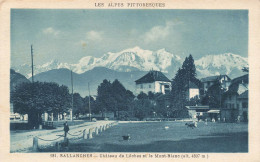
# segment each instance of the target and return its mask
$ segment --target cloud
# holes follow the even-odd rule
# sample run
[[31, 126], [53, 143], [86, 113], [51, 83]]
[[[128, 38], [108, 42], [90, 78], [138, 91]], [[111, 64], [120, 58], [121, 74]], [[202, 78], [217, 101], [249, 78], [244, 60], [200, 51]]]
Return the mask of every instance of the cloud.
[[143, 39], [145, 43], [149, 43], [164, 39], [170, 34], [173, 29], [173, 26], [182, 23], [178, 21], [177, 22], [169, 21], [168, 20], [164, 26], [155, 26], [153, 27], [143, 35], [142, 36]]
[[60, 31], [58, 30], [56, 30], [51, 27], [43, 29], [43, 33], [45, 34], [52, 35], [56, 36], [60, 34]]
[[87, 40], [96, 41], [101, 41], [103, 38], [103, 32], [96, 31], [92, 30], [92, 31], [87, 32], [86, 37]]

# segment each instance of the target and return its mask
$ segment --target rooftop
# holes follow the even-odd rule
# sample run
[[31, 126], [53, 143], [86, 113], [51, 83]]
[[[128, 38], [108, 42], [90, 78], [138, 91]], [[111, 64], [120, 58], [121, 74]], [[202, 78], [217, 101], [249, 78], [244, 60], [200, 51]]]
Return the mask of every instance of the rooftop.
[[248, 90], [244, 92], [237, 97], [240, 99], [248, 99]]
[[156, 81], [160, 81], [171, 82], [162, 72], [158, 71], [155, 71], [153, 70], [149, 72], [145, 75], [139, 79], [135, 81], [137, 83], [135, 84], [146, 83], [151, 83]]
[[219, 75], [215, 76], [211, 76], [207, 77], [201, 79], [201, 82], [207, 82], [220, 80], [221, 78], [225, 76], [230, 80], [232, 80], [226, 75]]
[[192, 110], [205, 109], [205, 110], [209, 109], [209, 106], [186, 106], [187, 109]]

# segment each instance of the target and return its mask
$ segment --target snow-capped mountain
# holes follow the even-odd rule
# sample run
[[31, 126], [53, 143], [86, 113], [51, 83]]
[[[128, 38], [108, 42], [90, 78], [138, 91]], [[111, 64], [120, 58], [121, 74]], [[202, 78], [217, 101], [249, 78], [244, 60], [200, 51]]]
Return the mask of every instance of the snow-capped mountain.
[[248, 59], [235, 54], [229, 53], [224, 53], [226, 54], [212, 55], [208, 55], [203, 57], [198, 60], [195, 60], [195, 62], [197, 73], [201, 75], [202, 76], [210, 76], [215, 75], [226, 74], [233, 78], [243, 74], [241, 69], [244, 67], [248, 67]]
[[[55, 69], [65, 68], [70, 69], [79, 74], [83, 73], [92, 69], [96, 67], [105, 67], [113, 70], [125, 72], [136, 71], [141, 71], [158, 70], [167, 73], [172, 69], [176, 71], [181, 64], [181, 58], [178, 56], [168, 52], [164, 49], [162, 49], [155, 51], [144, 50], [139, 47], [135, 47], [133, 48], [124, 50], [120, 52], [116, 53], [109, 52], [103, 55], [102, 57], [98, 58], [92, 56], [88, 56], [81, 58], [77, 64], [60, 63], [56, 60], [53, 60], [42, 65], [35, 66], [34, 74], [36, 74], [50, 70]], [[25, 64], [19, 67], [13, 67], [16, 71], [21, 73], [28, 77], [32, 76], [31, 75], [31, 70], [30, 66]]]
[[[56, 60], [53, 60], [42, 65], [35, 66], [34, 74], [36, 74], [54, 69], [59, 69], [64, 68], [74, 70], [72, 71], [76, 73], [81, 74], [87, 71], [91, 70], [96, 67], [103, 67], [120, 72], [141, 71], [157, 70], [166, 73], [173, 78], [175, 74], [178, 69], [182, 65], [183, 59], [177, 55], [171, 53], [166, 51], [165, 49], [161, 49], [156, 51], [144, 50], [139, 47], [134, 47], [115, 53], [109, 52], [98, 58], [91, 56], [87, 56], [80, 59], [78, 63], [74, 64], [62, 63]], [[195, 61], [195, 63], [198, 75], [199, 78], [207, 76], [217, 75], [222, 74], [227, 74], [232, 78], [241, 75], [242, 73], [241, 69], [246, 66], [248, 66], [247, 58], [242, 57], [238, 55], [229, 53], [214, 55], [208, 55], [201, 58]], [[31, 67], [25, 64], [17, 67], [12, 67], [18, 72], [22, 73], [27, 77], [31, 77]]]

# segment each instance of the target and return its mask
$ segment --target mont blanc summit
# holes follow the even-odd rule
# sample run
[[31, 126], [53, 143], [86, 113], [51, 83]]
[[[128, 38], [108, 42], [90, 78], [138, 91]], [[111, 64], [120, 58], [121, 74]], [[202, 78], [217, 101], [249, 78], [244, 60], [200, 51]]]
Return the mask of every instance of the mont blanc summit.
[[[72, 69], [76, 73], [81, 74], [87, 71], [91, 70], [96, 67], [104, 67], [113, 70], [121, 72], [143, 71], [156, 70], [170, 75], [174, 75], [178, 69], [181, 65], [181, 63], [184, 59], [177, 55], [170, 52], [163, 48], [155, 51], [145, 50], [137, 46], [136, 47], [123, 50], [119, 52], [106, 52], [103, 56], [98, 58], [93, 56], [87, 56], [83, 57], [76, 63], [63, 63], [56, 60], [52, 60], [41, 65], [35, 65], [35, 74], [37, 74], [51, 70], [64, 68], [68, 69]], [[198, 77], [202, 77], [212, 75], [226, 74], [228, 75], [232, 74], [231, 77], [239, 76], [242, 72], [241, 69], [248, 66], [248, 59], [238, 55], [230, 53], [226, 53], [224, 54], [208, 55], [194, 61], [197, 69]], [[31, 73], [31, 67], [26, 64], [21, 65], [12, 67], [18, 72], [23, 73], [26, 77], [30, 77]]]

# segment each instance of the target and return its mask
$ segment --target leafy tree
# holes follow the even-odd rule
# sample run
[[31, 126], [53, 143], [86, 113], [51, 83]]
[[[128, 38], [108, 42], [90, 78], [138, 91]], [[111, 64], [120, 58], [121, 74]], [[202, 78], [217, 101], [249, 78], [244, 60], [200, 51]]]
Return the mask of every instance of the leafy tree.
[[54, 114], [61, 114], [65, 112], [68, 112], [71, 107], [71, 94], [69, 94], [69, 90], [67, 86], [61, 85], [63, 86], [60, 86], [56, 92], [55, 98], [55, 102], [53, 110], [52, 110]]
[[134, 103], [134, 116], [140, 120], [144, 120], [143, 119], [148, 116], [151, 111], [152, 106], [151, 102], [147, 99], [142, 99], [138, 100], [135, 100]]
[[128, 112], [129, 110], [132, 117], [133, 116], [134, 110], [134, 102], [135, 96], [132, 91], [128, 90], [126, 92], [126, 101], [125, 101], [127, 108]]
[[148, 93], [148, 97], [150, 100], [154, 100], [155, 98], [155, 94], [153, 92], [149, 91]]
[[83, 99], [80, 95], [79, 93], [74, 93], [73, 96], [73, 115], [77, 116], [75, 117], [78, 118], [80, 113], [83, 114], [85, 112], [84, 108], [84, 104]]
[[138, 93], [137, 99], [140, 100], [148, 99], [148, 97], [146, 93], [142, 92], [139, 94]]
[[220, 83], [217, 83], [209, 87], [207, 92], [205, 96], [202, 100], [202, 104], [205, 105], [209, 105], [210, 108], [221, 108], [223, 104], [223, 103], [220, 102], [224, 99], [222, 99], [222, 95], [225, 91], [222, 87]]
[[119, 111], [123, 110], [127, 110], [127, 106], [125, 102], [126, 100], [126, 90], [124, 86], [116, 79], [112, 84], [111, 89], [112, 87], [113, 108], [114, 112], [116, 112], [117, 110], [118, 114], [117, 112], [117, 116], [119, 119]]
[[[82, 114], [89, 113], [90, 113], [89, 110], [90, 110], [89, 107], [89, 96], [86, 96], [83, 100], [83, 110], [81, 112]], [[99, 111], [96, 107], [96, 102], [92, 96], [90, 96], [90, 103], [91, 113], [99, 113]]]
[[54, 83], [39, 82], [36, 82], [32, 83], [24, 83], [15, 88], [12, 99], [13, 99], [14, 108], [14, 112], [17, 112], [21, 114], [28, 114], [28, 122], [29, 126], [34, 127], [38, 127], [42, 120], [41, 117], [42, 113], [47, 112], [55, 112], [66, 111], [66, 109], [70, 102], [68, 88], [64, 86], [59, 86], [58, 84]]
[[104, 116], [104, 113], [107, 111], [113, 110], [112, 103], [114, 102], [112, 96], [112, 86], [110, 82], [111, 81], [109, 81], [105, 79], [98, 87], [97, 92], [97, 96], [96, 100], [97, 104], [97, 111], [98, 111], [102, 112], [102, 116]]

